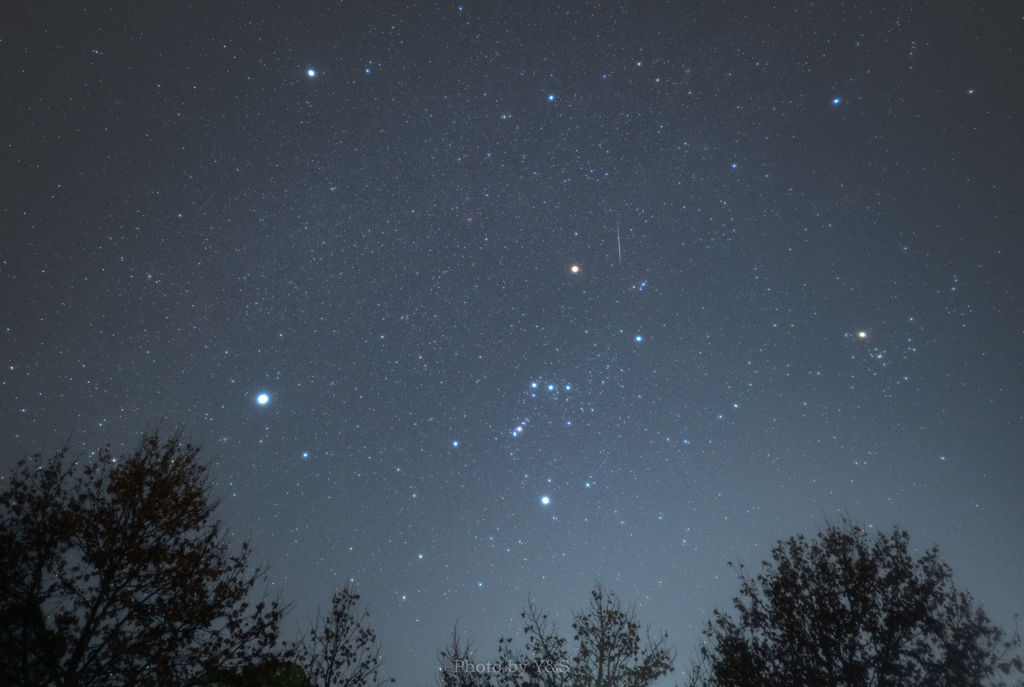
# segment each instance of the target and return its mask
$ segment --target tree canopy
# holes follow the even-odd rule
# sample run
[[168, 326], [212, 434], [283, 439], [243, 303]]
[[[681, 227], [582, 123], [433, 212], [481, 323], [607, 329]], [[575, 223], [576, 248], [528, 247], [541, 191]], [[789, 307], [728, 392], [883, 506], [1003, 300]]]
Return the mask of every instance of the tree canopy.
[[0, 670], [0, 684], [70, 686], [147, 684], [172, 686], [198, 684], [220, 671], [238, 671], [273, 659], [284, 609], [276, 600], [253, 599], [254, 589], [265, 577], [265, 567], [251, 563], [252, 547], [247, 540], [234, 547], [224, 526], [213, 517], [219, 501], [212, 498], [207, 466], [199, 461], [199, 447], [175, 435], [163, 441], [152, 432], [129, 454], [115, 459], [108, 446], [92, 460], [70, 459], [67, 447], [44, 459], [37, 455], [20, 462], [0, 498], [0, 653], [5, 657]]
[[359, 595], [347, 588], [333, 595], [330, 612], [317, 614], [306, 637], [297, 647], [298, 661], [305, 666], [310, 682], [318, 687], [374, 687], [389, 682], [393, 683], [395, 679], [382, 679], [379, 674], [385, 660], [381, 653], [381, 644], [372, 628], [368, 626], [369, 611], [361, 604]]
[[1020, 638], [994, 625], [969, 595], [953, 586], [951, 569], [940, 559], [937, 547], [913, 558], [907, 533], [896, 528], [873, 535], [845, 520], [829, 525], [811, 542], [800, 535], [778, 543], [756, 577], [739, 565], [740, 593], [732, 602], [737, 618], [717, 609], [703, 631], [705, 639], [688, 679], [691, 687], [760, 686], [959, 686], [1003, 685], [1023, 668], [1019, 652]]
[[484, 664], [475, 659], [471, 644], [462, 644], [456, 631], [449, 647], [438, 654], [440, 668], [437, 679], [439, 687], [482, 687], [495, 684], [504, 687], [648, 687], [658, 679], [674, 670], [675, 649], [668, 645], [667, 633], [652, 635], [648, 627], [643, 634], [633, 606], [625, 607], [614, 593], [597, 583], [592, 591], [589, 606], [573, 612], [572, 643], [560, 634], [558, 626], [530, 600], [521, 615], [525, 623], [526, 646], [522, 649], [514, 649], [511, 638], [499, 638], [498, 660]]
[[[328, 612], [318, 612], [304, 637], [294, 644], [278, 640], [285, 607], [256, 588], [266, 580], [266, 566], [253, 563], [249, 540], [234, 544], [216, 513], [208, 466], [198, 460], [199, 447], [176, 434], [164, 440], [149, 432], [134, 451], [115, 459], [108, 446], [93, 457], [72, 459], [66, 447], [43, 459], [39, 454], [18, 463], [0, 500], [0, 685], [86, 687], [148, 684], [166, 687], [381, 687], [384, 657], [359, 596], [351, 588], [335, 592]], [[845, 520], [825, 527], [814, 540], [799, 536], [778, 542], [756, 575], [737, 565], [740, 587], [731, 613], [715, 609], [687, 679], [687, 687], [881, 687], [889, 685], [941, 687], [1024, 686], [1020, 635], [996, 626], [969, 594], [954, 587], [951, 570], [934, 547], [914, 557], [905, 531], [868, 532]], [[586, 607], [574, 611], [568, 636], [531, 599], [522, 613], [524, 645], [500, 637], [496, 659], [485, 664], [455, 631], [450, 646], [439, 651], [438, 687], [647, 687], [674, 670], [675, 652], [666, 635], [641, 628], [634, 606], [625, 606], [613, 593], [597, 583]]]

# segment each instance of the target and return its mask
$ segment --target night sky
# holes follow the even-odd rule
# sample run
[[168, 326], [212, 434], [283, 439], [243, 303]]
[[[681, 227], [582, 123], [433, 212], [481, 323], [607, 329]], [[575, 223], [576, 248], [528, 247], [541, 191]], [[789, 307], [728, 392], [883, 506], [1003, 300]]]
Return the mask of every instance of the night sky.
[[706, 618], [739, 590], [728, 560], [757, 565], [773, 543], [846, 514], [867, 528], [907, 528], [918, 551], [937, 543], [956, 578], [1004, 628], [1024, 609], [1024, 230], [1024, 17], [999, 3], [488, 2], [346, 2], [24, 4], [3, 23], [0, 93], [0, 468], [70, 437], [75, 450], [128, 449], [156, 422], [201, 434], [229, 526], [270, 562], [273, 587], [295, 604], [288, 632], [354, 579], [400, 685], [428, 685], [455, 621], [487, 659], [515, 629], [528, 595], [565, 621], [600, 580], [679, 646], [682, 669]]

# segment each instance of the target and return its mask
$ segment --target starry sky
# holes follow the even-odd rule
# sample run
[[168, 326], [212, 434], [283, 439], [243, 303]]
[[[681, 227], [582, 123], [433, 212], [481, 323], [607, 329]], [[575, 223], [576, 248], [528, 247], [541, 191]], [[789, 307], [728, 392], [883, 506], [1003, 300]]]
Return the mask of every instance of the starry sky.
[[600, 580], [677, 643], [683, 668], [705, 619], [739, 590], [728, 560], [757, 565], [773, 543], [845, 514], [868, 528], [907, 528], [919, 550], [937, 543], [959, 582], [1006, 628], [1024, 608], [1024, 395], [1022, 33], [1021, 13], [984, 3], [362, 2], [24, 4], [2, 30], [0, 145], [0, 468], [70, 438], [75, 450], [129, 449], [147, 425], [186, 426], [203, 439], [229, 526], [272, 564], [271, 581], [295, 606], [289, 629], [355, 579], [399, 685], [426, 685], [455, 622], [486, 658], [514, 631], [528, 594], [562, 620]]

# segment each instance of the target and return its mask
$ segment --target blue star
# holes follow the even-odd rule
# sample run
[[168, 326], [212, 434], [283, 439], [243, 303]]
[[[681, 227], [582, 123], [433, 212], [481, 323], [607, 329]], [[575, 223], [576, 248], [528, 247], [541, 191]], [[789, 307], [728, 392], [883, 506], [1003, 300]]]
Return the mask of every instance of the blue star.
[[554, 101], [555, 99], [555, 95], [553, 94], [549, 94], [548, 99], [550, 101]]
[[309, 69], [307, 72], [308, 76], [311, 77], [311, 78], [316, 76], [316, 73], [314, 69]]

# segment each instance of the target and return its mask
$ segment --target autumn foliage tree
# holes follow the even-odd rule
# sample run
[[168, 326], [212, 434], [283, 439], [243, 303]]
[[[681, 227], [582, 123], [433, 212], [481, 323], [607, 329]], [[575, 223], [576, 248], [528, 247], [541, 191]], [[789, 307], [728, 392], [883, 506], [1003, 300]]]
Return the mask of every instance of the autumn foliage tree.
[[652, 635], [648, 627], [643, 634], [633, 606], [624, 607], [615, 594], [598, 584], [592, 591], [589, 607], [573, 612], [572, 639], [562, 636], [557, 625], [530, 600], [522, 614], [526, 644], [524, 649], [514, 649], [511, 638], [499, 638], [499, 659], [492, 663], [482, 664], [474, 660], [469, 646], [460, 644], [455, 634], [451, 647], [439, 653], [440, 669], [437, 681], [440, 687], [480, 687], [488, 683], [504, 687], [649, 687], [658, 679], [674, 670], [675, 650], [668, 643], [667, 633]]
[[688, 679], [689, 687], [887, 686], [967, 687], [1005, 684], [1024, 669], [1019, 652], [1020, 638], [1015, 630], [1011, 635], [993, 624], [967, 593], [954, 588], [951, 569], [940, 558], [936, 547], [916, 558], [911, 555], [908, 534], [897, 529], [872, 535], [845, 520], [827, 526], [814, 541], [798, 536], [777, 544], [757, 576], [739, 566], [740, 594], [733, 601], [736, 617], [717, 609], [703, 631], [705, 638]]
[[[437, 650], [437, 657], [439, 665], [438, 671], [435, 675], [435, 684], [439, 687], [491, 687], [491, 673], [475, 670], [476, 660], [472, 641], [465, 642], [460, 639], [457, 624], [453, 630], [451, 642], [445, 648]], [[500, 641], [500, 646], [504, 647], [504, 641], [503, 637]]]
[[574, 687], [647, 687], [674, 669], [675, 650], [667, 645], [668, 634], [651, 635], [649, 627], [642, 637], [634, 606], [625, 607], [611, 591], [598, 585], [592, 590], [589, 608], [574, 612], [572, 626], [576, 650], [570, 661], [569, 682]]
[[79, 687], [146, 684], [173, 687], [208, 683], [213, 675], [240, 674], [244, 669], [282, 659], [275, 651], [283, 609], [275, 600], [253, 599], [258, 584], [265, 580], [265, 568], [251, 564], [252, 548], [247, 540], [234, 547], [222, 523], [214, 518], [218, 502], [211, 494], [208, 467], [198, 459], [199, 447], [175, 435], [165, 440], [150, 432], [133, 453], [115, 459], [108, 447], [89, 460], [72, 460], [66, 447], [45, 460], [38, 455], [20, 462], [0, 497], [0, 655], [0, 685]]
[[379, 677], [384, 663], [380, 643], [373, 629], [368, 624], [369, 612], [360, 602], [360, 596], [352, 591], [344, 589], [333, 596], [330, 610], [325, 613], [319, 612], [312, 622], [309, 632], [297, 648], [297, 659], [304, 667], [310, 683], [316, 687], [375, 687], [395, 680]]

